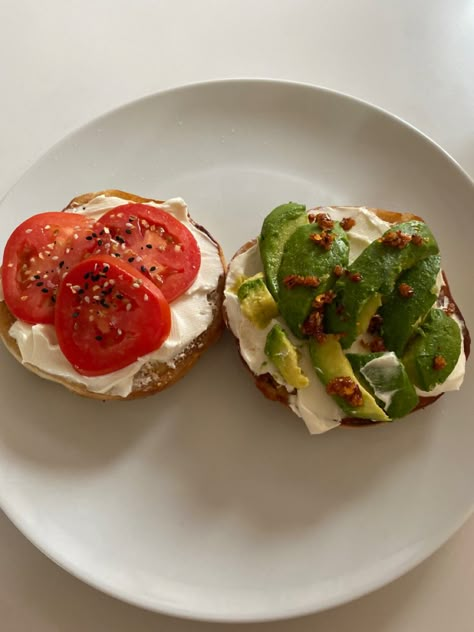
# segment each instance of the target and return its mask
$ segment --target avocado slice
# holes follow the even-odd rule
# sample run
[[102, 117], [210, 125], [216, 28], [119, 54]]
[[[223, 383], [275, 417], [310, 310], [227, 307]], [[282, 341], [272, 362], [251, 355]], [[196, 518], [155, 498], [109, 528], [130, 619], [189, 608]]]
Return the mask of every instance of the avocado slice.
[[[349, 267], [348, 274], [338, 280], [335, 287], [337, 298], [327, 309], [327, 326], [330, 332], [343, 334], [341, 341], [343, 348], [348, 348], [356, 338], [360, 324], [360, 316], [366, 304], [376, 292], [384, 296], [391, 293], [400, 274], [425, 258], [439, 252], [437, 243], [429, 228], [424, 222], [414, 220], [393, 225], [383, 236], [370, 244]], [[416, 236], [416, 238], [400, 248], [383, 243], [392, 235], [396, 235], [399, 230], [402, 235]]]
[[305, 388], [309, 385], [309, 381], [302, 371], [299, 365], [296, 347], [292, 344], [283, 328], [279, 325], [275, 324], [267, 335], [266, 342], [264, 350], [266, 355], [273, 363], [283, 378], [289, 385], [299, 389]]
[[262, 262], [269, 291], [276, 300], [278, 297], [278, 288], [277, 275], [284, 246], [287, 240], [297, 227], [309, 222], [305, 206], [300, 204], [291, 202], [277, 207], [264, 219], [259, 240], [259, 249]]
[[[316, 296], [325, 292], [334, 285], [336, 278], [333, 272], [335, 266], [339, 264], [344, 267], [348, 261], [349, 247], [347, 235], [336, 221], [332, 230], [334, 239], [328, 251], [317, 245], [311, 240], [311, 235], [320, 234], [323, 230], [316, 224], [309, 224], [298, 227], [288, 239], [284, 248], [278, 273], [278, 304], [280, 312], [294, 335], [301, 338], [305, 336], [300, 328], [310, 313], [313, 301]], [[299, 275], [305, 277], [317, 277], [320, 284], [316, 287], [301, 285], [289, 287], [284, 280], [291, 275]]]
[[372, 393], [379, 404], [391, 419], [403, 417], [413, 410], [419, 401], [414, 387], [410, 381], [403, 365], [394, 352], [381, 352], [379, 353], [357, 354], [347, 354], [346, 356], [359, 380]]
[[[386, 348], [395, 352], [398, 356], [402, 355], [408, 341], [429, 312], [437, 297], [436, 290], [436, 280], [440, 267], [440, 255], [432, 255], [417, 263], [400, 275], [396, 282], [395, 288], [387, 298], [379, 312], [382, 317], [382, 335]], [[409, 297], [403, 297], [400, 293], [399, 288], [402, 284], [409, 286], [413, 291], [413, 295]]]
[[390, 421], [389, 417], [377, 403], [374, 398], [364, 387], [356, 377], [349, 361], [345, 355], [336, 335], [326, 335], [324, 342], [319, 342], [315, 339], [310, 339], [309, 348], [311, 359], [317, 375], [322, 382], [326, 386], [336, 378], [348, 377], [359, 387], [362, 398], [362, 404], [355, 407], [343, 398], [337, 395], [332, 395], [340, 407], [347, 416], [368, 419], [375, 421]]
[[461, 352], [462, 338], [460, 329], [457, 323], [441, 309], [432, 308], [420, 328], [419, 333], [408, 345], [402, 359], [404, 365], [411, 382], [424, 391], [431, 391], [436, 385], [444, 382], [453, 370], [459, 358]]
[[263, 273], [259, 273], [245, 280], [239, 287], [237, 293], [242, 313], [253, 323], [260, 329], [265, 328], [270, 322], [274, 318], [278, 315], [278, 307], [274, 299], [270, 293], [266, 285], [263, 277]]

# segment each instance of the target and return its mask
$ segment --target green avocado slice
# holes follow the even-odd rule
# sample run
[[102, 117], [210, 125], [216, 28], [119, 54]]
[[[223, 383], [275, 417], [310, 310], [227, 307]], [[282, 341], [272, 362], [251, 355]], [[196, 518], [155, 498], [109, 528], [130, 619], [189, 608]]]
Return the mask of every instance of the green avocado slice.
[[309, 346], [310, 356], [317, 376], [326, 387], [336, 378], [346, 377], [351, 379], [359, 387], [363, 403], [359, 406], [353, 406], [345, 399], [337, 395], [331, 395], [347, 416], [368, 419], [375, 421], [390, 421], [389, 417], [377, 403], [373, 396], [368, 392], [356, 377], [349, 361], [345, 355], [336, 336], [326, 334], [324, 342], [319, 342], [315, 339], [309, 339]]
[[[395, 352], [398, 356], [402, 355], [408, 340], [416, 333], [417, 327], [421, 324], [433, 305], [437, 297], [436, 288], [436, 280], [440, 267], [440, 255], [432, 255], [417, 263], [400, 275], [392, 292], [385, 300], [379, 312], [382, 317], [382, 335], [386, 348]], [[403, 297], [399, 289], [403, 284], [410, 287], [413, 292], [412, 296]]]
[[[328, 306], [326, 324], [330, 332], [343, 334], [341, 341], [342, 348], [349, 348], [356, 337], [359, 327], [360, 316], [366, 304], [376, 292], [384, 296], [391, 293], [400, 274], [420, 261], [439, 252], [437, 243], [429, 228], [424, 222], [413, 220], [392, 226], [381, 239], [376, 240], [369, 245], [349, 267], [348, 274], [338, 280], [335, 287], [337, 295], [335, 301]], [[396, 235], [399, 230], [402, 235], [416, 236], [416, 243], [411, 241], [401, 248], [383, 243], [384, 239], [391, 233]]]
[[460, 329], [457, 323], [441, 309], [432, 308], [420, 328], [419, 333], [408, 345], [402, 359], [404, 365], [411, 382], [424, 391], [431, 391], [435, 386], [444, 382], [452, 372], [459, 358], [461, 352], [462, 338]]
[[284, 245], [296, 228], [309, 222], [305, 206], [300, 204], [290, 202], [286, 204], [276, 207], [264, 220], [259, 240], [259, 248], [265, 274], [267, 286], [274, 299], [278, 299], [278, 288], [277, 275], [283, 251]]
[[[335, 266], [340, 265], [344, 267], [348, 261], [349, 248], [347, 236], [341, 227], [339, 223], [335, 222], [332, 231], [334, 239], [328, 251], [313, 242], [310, 235], [319, 234], [323, 231], [317, 224], [309, 224], [298, 227], [286, 242], [283, 253], [278, 273], [278, 306], [281, 313], [293, 334], [300, 338], [304, 337], [301, 328], [310, 313], [313, 301], [316, 296], [325, 292], [334, 285], [336, 278], [333, 272]], [[301, 285], [290, 287], [284, 282], [290, 275], [299, 275], [303, 277], [317, 277], [320, 284], [316, 287]]]
[[243, 282], [238, 289], [237, 294], [240, 304], [242, 313], [258, 328], [262, 329], [266, 327], [270, 322], [274, 318], [278, 315], [278, 308], [274, 299], [268, 290], [263, 277], [263, 273], [259, 273], [250, 277]]
[[275, 324], [269, 332], [266, 339], [265, 350], [265, 354], [273, 363], [283, 378], [289, 385], [299, 389], [305, 388], [309, 385], [309, 381], [299, 366], [297, 350], [288, 337], [281, 325]]
[[357, 377], [366, 388], [372, 393], [379, 404], [391, 419], [403, 417], [413, 410], [419, 401], [414, 387], [411, 383], [405, 370], [404, 366], [393, 352], [379, 352], [381, 353], [351, 354], [346, 355]]

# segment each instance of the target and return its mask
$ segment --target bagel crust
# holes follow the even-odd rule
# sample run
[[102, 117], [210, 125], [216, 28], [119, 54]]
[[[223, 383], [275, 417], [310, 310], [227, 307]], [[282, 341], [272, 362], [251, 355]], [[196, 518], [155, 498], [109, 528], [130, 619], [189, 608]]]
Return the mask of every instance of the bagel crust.
[[[126, 397], [104, 393], [98, 393], [90, 390], [84, 385], [62, 377], [57, 376], [45, 370], [27, 363], [23, 363], [20, 350], [15, 339], [9, 334], [9, 330], [16, 320], [4, 301], [0, 301], [0, 336], [7, 348], [18, 361], [31, 371], [41, 377], [63, 385], [69, 390], [80, 395], [94, 399], [103, 400], [129, 400], [151, 395], [163, 390], [178, 381], [190, 370], [207, 348], [219, 339], [224, 327], [222, 309], [224, 294], [225, 272], [225, 261], [222, 249], [217, 241], [211, 236], [207, 230], [190, 218], [191, 223], [201, 232], [205, 234], [215, 246], [218, 255], [222, 264], [222, 273], [219, 277], [216, 287], [207, 295], [207, 299], [212, 307], [213, 318], [207, 329], [192, 341], [173, 361], [173, 365], [152, 360], [143, 365], [133, 378], [133, 386], [131, 391]], [[98, 196], [117, 197], [131, 202], [142, 203], [152, 202], [160, 204], [164, 201], [145, 198], [118, 190], [110, 189], [96, 192], [83, 194], [72, 199], [62, 211], [71, 211], [90, 202]]]
[[[224, 319], [227, 327], [234, 337], [243, 363], [251, 374], [257, 387], [267, 399], [279, 402], [290, 409], [290, 398], [296, 391], [289, 392], [286, 387], [276, 382], [272, 375], [268, 373], [257, 375], [250, 370], [242, 356], [239, 340], [235, 337], [230, 326], [224, 303]], [[440, 297], [447, 297], [454, 308], [454, 313], [462, 325], [465, 357], [469, 357], [471, 338], [464, 319], [459, 308], [453, 299], [445, 273], [443, 271], [443, 278], [444, 284], [441, 290]], [[424, 221], [421, 217], [406, 212], [402, 213], [375, 208], [366, 209], [378, 216], [378, 218], [391, 224], [395, 224], [412, 220]], [[341, 425], [351, 427], [373, 426], [385, 422], [376, 422], [365, 419], [353, 417], [341, 418]], [[419, 398], [419, 403], [412, 412], [424, 408], [433, 403], [445, 393], [436, 396]], [[231, 261], [251, 248], [258, 242], [256, 238], [244, 244], [233, 256]], [[320, 210], [320, 206], [313, 210]]]

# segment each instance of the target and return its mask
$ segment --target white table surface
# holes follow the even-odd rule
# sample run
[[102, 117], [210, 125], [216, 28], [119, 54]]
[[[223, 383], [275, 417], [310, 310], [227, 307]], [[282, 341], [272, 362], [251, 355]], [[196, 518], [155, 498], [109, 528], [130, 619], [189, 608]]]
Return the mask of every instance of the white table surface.
[[[474, 5], [472, 0], [215, 0], [43, 0], [2, 0], [0, 7], [0, 83], [1, 89], [0, 146], [0, 197], [43, 152], [63, 136], [94, 117], [118, 105], [165, 88], [194, 81], [228, 77], [269, 77], [314, 83], [354, 95], [385, 108], [415, 125], [447, 150], [469, 174], [474, 175]], [[223, 625], [185, 621], [143, 611], [102, 594], [67, 574], [41, 554], [16, 530], [4, 515], [0, 515], [0, 628], [4, 632], [96, 631], [195, 630], [202, 632], [224, 629]], [[444, 547], [412, 572], [368, 596], [333, 610], [281, 623], [249, 624], [242, 629], [296, 632], [307, 630], [404, 632], [408, 630], [471, 632], [474, 628], [474, 522], [472, 518]]]

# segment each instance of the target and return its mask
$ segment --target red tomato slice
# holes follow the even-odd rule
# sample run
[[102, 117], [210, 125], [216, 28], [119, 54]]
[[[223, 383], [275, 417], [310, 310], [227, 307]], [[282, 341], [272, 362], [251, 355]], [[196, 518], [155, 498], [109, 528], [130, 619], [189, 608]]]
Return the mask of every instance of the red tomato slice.
[[100, 222], [109, 228], [111, 236], [116, 242], [111, 254], [130, 263], [143, 274], [152, 280], [161, 290], [168, 301], [173, 301], [190, 287], [198, 274], [201, 262], [201, 254], [197, 243], [191, 232], [178, 220], [166, 211], [149, 205], [132, 203], [116, 207], [101, 217]]
[[55, 326], [60, 348], [73, 367], [82, 375], [95, 376], [106, 374], [120, 369], [160, 347], [169, 334], [171, 323], [170, 307], [160, 290], [148, 279], [136, 271], [133, 266], [107, 255], [96, 255], [82, 261], [69, 271], [62, 281], [57, 296], [55, 320]]
[[102, 246], [109, 238], [102, 225], [82, 215], [64, 212], [48, 212], [32, 216], [15, 229], [7, 242], [4, 253], [2, 268], [2, 281], [5, 300], [8, 307], [15, 317], [29, 323], [53, 323], [56, 294], [61, 278], [79, 261]]

